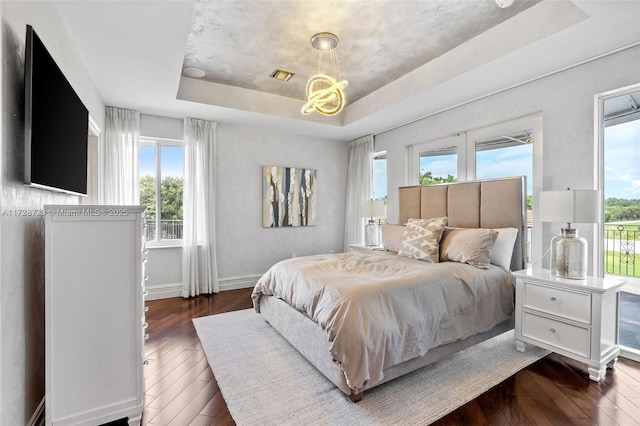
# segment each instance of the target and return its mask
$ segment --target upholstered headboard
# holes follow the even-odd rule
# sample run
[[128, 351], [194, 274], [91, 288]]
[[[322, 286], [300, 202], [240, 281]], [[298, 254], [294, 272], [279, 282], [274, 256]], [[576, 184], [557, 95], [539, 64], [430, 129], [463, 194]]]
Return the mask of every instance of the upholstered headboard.
[[403, 187], [399, 188], [399, 223], [405, 223], [410, 218], [428, 218], [448, 216], [448, 226], [466, 228], [501, 228], [512, 227], [518, 229], [518, 234], [515, 244], [511, 264], [511, 270], [522, 270], [526, 265], [526, 176], [515, 177], [477, 181], [470, 181], [436, 185]]

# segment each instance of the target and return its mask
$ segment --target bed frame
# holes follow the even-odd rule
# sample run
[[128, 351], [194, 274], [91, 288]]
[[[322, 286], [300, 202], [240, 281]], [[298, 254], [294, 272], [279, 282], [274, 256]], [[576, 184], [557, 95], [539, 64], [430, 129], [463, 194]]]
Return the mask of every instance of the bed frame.
[[[525, 267], [526, 257], [526, 178], [522, 176], [509, 178], [433, 185], [429, 186], [412, 186], [399, 188], [399, 223], [404, 223], [410, 218], [429, 218], [447, 216], [449, 226], [467, 228], [495, 228], [514, 227], [519, 230], [511, 263], [511, 270], [519, 270]], [[260, 311], [264, 318], [284, 337], [313, 365], [350, 398], [354, 402], [360, 401], [366, 388], [354, 391], [347, 385], [342, 369], [331, 358], [326, 332], [308, 317], [277, 297], [263, 296], [260, 300]], [[450, 356], [452, 354], [481, 342], [513, 328], [513, 317], [488, 331], [468, 338], [430, 349], [424, 356], [407, 361], [384, 370], [384, 379], [375, 386]]]

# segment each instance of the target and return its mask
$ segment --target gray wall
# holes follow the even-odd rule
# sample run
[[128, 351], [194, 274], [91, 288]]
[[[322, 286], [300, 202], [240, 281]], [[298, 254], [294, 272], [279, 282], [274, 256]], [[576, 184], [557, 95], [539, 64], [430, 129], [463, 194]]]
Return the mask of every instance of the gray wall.
[[0, 204], [2, 211], [0, 218], [0, 351], [0, 425], [25, 425], [44, 396], [44, 237], [42, 217], [17, 215], [21, 212], [39, 213], [45, 203], [78, 204], [79, 197], [28, 188], [23, 185], [24, 145], [24, 52], [26, 24], [32, 25], [90, 112], [91, 116], [102, 129], [104, 121], [104, 106], [58, 13], [54, 4], [46, 2], [4, 2], [0, 3], [0, 16], [2, 20], [1, 42], [2, 74], [2, 145], [0, 151], [1, 187]]
[[[532, 114], [541, 113], [543, 124], [543, 135], [535, 135], [536, 143], [543, 142], [542, 160], [534, 158], [534, 170], [542, 170], [542, 190], [557, 190], [569, 187], [584, 189], [596, 188], [597, 168], [596, 164], [595, 133], [597, 126], [594, 120], [595, 95], [639, 82], [640, 47], [634, 47], [482, 99], [429, 117], [376, 136], [376, 150], [387, 150], [388, 168], [389, 219], [392, 223], [397, 217], [397, 187], [405, 184], [405, 166], [407, 146], [436, 139], [469, 130], [485, 127]], [[549, 245], [551, 237], [560, 231], [550, 224], [541, 225], [534, 217], [534, 235], [533, 262], [537, 262]], [[594, 225], [579, 225], [580, 235], [588, 239], [591, 253], [589, 267], [593, 267], [593, 241]]]
[[[344, 228], [344, 211], [346, 191], [346, 177], [348, 161], [348, 146], [346, 142], [251, 129], [217, 123], [217, 209], [216, 213], [217, 233], [217, 259], [221, 290], [255, 284], [256, 276], [262, 274], [274, 263], [295, 253], [299, 256], [341, 250]], [[316, 226], [274, 229], [262, 227], [262, 169], [263, 165], [277, 165], [318, 169], [318, 220]], [[147, 269], [149, 277], [148, 286], [150, 298], [180, 296], [179, 286], [182, 280], [181, 249], [175, 247], [149, 248]], [[171, 118], [143, 115], [141, 117], [141, 135], [169, 138], [182, 138], [182, 120]]]
[[[295, 252], [298, 256], [342, 250], [348, 157], [348, 146], [346, 142], [263, 131], [218, 124], [218, 137], [217, 253], [220, 278], [263, 273], [276, 261], [289, 257]], [[317, 226], [289, 228], [262, 228], [262, 169], [264, 165], [313, 168], [318, 170]]]

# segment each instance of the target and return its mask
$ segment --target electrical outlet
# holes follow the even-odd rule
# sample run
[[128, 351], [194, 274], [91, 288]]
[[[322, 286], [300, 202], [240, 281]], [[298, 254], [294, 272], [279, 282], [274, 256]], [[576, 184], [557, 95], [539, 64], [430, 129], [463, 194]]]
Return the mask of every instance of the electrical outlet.
[[294, 253], [291, 253], [291, 257], [293, 258], [297, 257], [297, 253], [296, 252], [292, 252]]

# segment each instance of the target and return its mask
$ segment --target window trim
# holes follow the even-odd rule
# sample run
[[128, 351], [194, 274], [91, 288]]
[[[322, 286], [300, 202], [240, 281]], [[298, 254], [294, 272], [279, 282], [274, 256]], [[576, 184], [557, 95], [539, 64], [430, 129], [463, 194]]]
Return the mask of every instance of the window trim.
[[[606, 100], [622, 96], [640, 91], [640, 83], [627, 86], [594, 95], [594, 137], [595, 163], [594, 168], [596, 171], [595, 182], [596, 180], [596, 188], [602, 193], [602, 214], [604, 211], [604, 178], [605, 174], [604, 165], [604, 138], [605, 122], [604, 105]], [[594, 237], [592, 245], [593, 257], [591, 260], [593, 265], [593, 275], [599, 277], [605, 277], [604, 264], [604, 219], [597, 226], [597, 232]]]
[[[161, 186], [162, 182], [161, 167], [161, 157], [160, 153], [163, 146], [179, 146], [184, 147], [184, 140], [166, 138], [143, 136], [139, 136], [139, 147], [146, 146], [155, 146], [155, 161], [156, 207], [155, 233], [156, 237], [161, 236]], [[169, 247], [182, 247], [183, 243], [183, 239], [157, 239], [145, 242], [148, 248]]]

